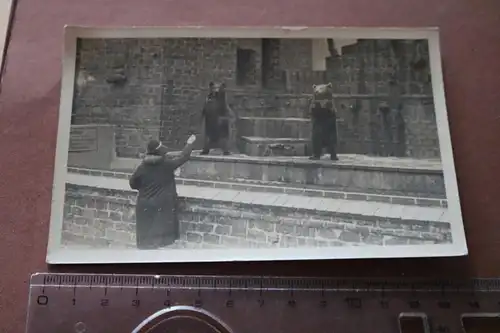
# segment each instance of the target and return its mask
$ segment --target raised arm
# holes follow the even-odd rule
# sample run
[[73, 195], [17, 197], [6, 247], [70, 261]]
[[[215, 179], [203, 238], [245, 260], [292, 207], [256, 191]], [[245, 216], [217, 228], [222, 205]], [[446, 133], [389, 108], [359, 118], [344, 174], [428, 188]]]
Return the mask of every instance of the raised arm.
[[176, 157], [172, 159], [166, 160], [166, 162], [172, 169], [176, 169], [188, 161], [190, 157], [193, 150], [195, 139], [196, 141], [196, 137], [195, 135], [191, 135], [188, 139], [186, 144], [180, 156]]

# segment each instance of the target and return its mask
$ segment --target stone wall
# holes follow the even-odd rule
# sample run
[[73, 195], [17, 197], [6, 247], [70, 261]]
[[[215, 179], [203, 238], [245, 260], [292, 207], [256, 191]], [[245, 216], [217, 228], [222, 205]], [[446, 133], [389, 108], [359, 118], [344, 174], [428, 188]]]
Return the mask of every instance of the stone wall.
[[[180, 215], [181, 239], [174, 247], [286, 247], [309, 246], [351, 246], [367, 244], [382, 245], [449, 243], [451, 239], [449, 223], [409, 221], [387, 218], [373, 218], [352, 214], [335, 214], [313, 210], [281, 208], [251, 204], [187, 198], [180, 198]], [[66, 189], [62, 242], [66, 245], [84, 245], [98, 247], [135, 247], [135, 193], [131, 191], [115, 190], [67, 184]]]
[[357, 44], [342, 47], [342, 57], [328, 58], [327, 63], [327, 81], [332, 82], [336, 94], [359, 95], [355, 100], [346, 98], [341, 101], [343, 107], [340, 111], [341, 121], [339, 125], [340, 151], [352, 153], [366, 153], [379, 156], [405, 156], [417, 158], [440, 158], [440, 152], [430, 76], [429, 52], [427, 42], [419, 41], [360, 40]]
[[312, 71], [312, 39], [280, 39], [280, 59], [279, 61], [280, 69], [285, 70], [292, 70], [297, 71], [304, 70], [308, 70]]
[[[226, 39], [87, 39], [79, 41], [77, 71], [84, 70], [96, 79], [81, 88], [77, 87], [74, 100], [74, 124], [95, 123], [106, 123], [116, 125], [117, 131], [116, 135], [117, 155], [123, 157], [137, 157], [149, 138], [160, 136], [167, 145], [173, 148], [181, 148], [191, 131], [197, 131], [204, 94], [210, 81], [224, 81], [231, 87], [234, 82], [236, 40]], [[126, 77], [126, 81], [121, 84], [108, 83], [109, 79], [118, 72]]]
[[[84, 86], [75, 85], [73, 124], [101, 123], [116, 125], [117, 157], [137, 157], [144, 149], [145, 142], [152, 137], [159, 137], [171, 149], [181, 149], [190, 132], [200, 132], [199, 119], [209, 81], [223, 81], [227, 83], [229, 103], [236, 110], [249, 114], [265, 110], [268, 117], [278, 109], [283, 117], [306, 116], [308, 96], [303, 94], [310, 92], [311, 81], [294, 79], [295, 94], [285, 94], [287, 85], [284, 79], [281, 89], [268, 91], [262, 89], [262, 74], [263, 58], [262, 40], [243, 39], [88, 39], [80, 40], [77, 55], [77, 74], [83, 71], [95, 78]], [[428, 78], [428, 52], [426, 43], [400, 42], [397, 46], [389, 41], [362, 40], [357, 44], [345, 46], [341, 57], [327, 59], [326, 81], [334, 83], [335, 93], [346, 96], [339, 99], [339, 152], [388, 156], [439, 157], [439, 148], [431, 88]], [[278, 50], [270, 55], [279, 71], [305, 78], [317, 75], [312, 72], [312, 40], [284, 39], [279, 41]], [[238, 49], [253, 51], [250, 73], [243, 86], [237, 84]], [[107, 82], [119, 74], [127, 78], [123, 83]], [[396, 89], [389, 84], [391, 80], [397, 82]], [[361, 96], [349, 98], [352, 94]]]
[[[229, 90], [236, 89], [237, 48], [250, 49], [255, 52], [254, 74], [253, 83], [248, 85], [249, 89], [261, 87], [262, 70], [261, 65], [261, 40], [241, 39], [191, 39], [88, 39], [80, 40], [77, 53], [77, 76], [80, 71], [84, 71], [95, 79], [82, 87], [75, 85], [73, 124], [103, 123], [117, 125], [117, 156], [122, 157], [137, 157], [144, 148], [144, 144], [149, 138], [160, 136], [166, 145], [174, 149], [180, 149], [191, 132], [199, 132], [199, 118], [210, 81], [225, 82]], [[289, 52], [290, 45], [287, 52], [279, 54], [280, 59], [288, 59], [285, 64], [292, 68], [300, 68], [308, 64], [301, 52]], [[127, 80], [121, 84], [114, 84], [107, 82], [118, 73], [125, 76]], [[309, 51], [307, 41], [299, 41], [301, 50]]]

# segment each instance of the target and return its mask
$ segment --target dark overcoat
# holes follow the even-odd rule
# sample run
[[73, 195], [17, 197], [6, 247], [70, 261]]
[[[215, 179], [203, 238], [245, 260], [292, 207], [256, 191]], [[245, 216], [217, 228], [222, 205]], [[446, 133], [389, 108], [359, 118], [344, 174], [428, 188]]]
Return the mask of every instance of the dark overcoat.
[[187, 145], [179, 157], [173, 158], [163, 155], [147, 155], [131, 176], [129, 180], [130, 187], [138, 191], [136, 210], [136, 244], [139, 249], [153, 249], [167, 246], [175, 242], [179, 237], [179, 223], [177, 213], [177, 192], [174, 171], [188, 160], [192, 151], [192, 145]]

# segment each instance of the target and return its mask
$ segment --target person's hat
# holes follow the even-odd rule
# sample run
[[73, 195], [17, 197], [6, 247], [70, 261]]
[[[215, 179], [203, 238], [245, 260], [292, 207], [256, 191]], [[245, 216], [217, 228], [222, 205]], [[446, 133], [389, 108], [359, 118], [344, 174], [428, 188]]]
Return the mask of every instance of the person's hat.
[[166, 147], [162, 145], [161, 141], [160, 141], [153, 139], [151, 140], [150, 140], [147, 146], [147, 154], [152, 155], [161, 155], [166, 154]]

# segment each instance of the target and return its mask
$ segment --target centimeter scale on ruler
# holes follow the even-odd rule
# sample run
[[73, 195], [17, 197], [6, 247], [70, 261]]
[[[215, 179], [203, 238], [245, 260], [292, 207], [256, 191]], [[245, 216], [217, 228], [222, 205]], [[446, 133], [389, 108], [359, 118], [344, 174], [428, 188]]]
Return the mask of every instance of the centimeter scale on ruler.
[[456, 332], [475, 333], [500, 332], [500, 279], [478, 279], [466, 281], [453, 281], [409, 279], [354, 279], [206, 276], [105, 275], [101, 274], [62, 274], [42, 273], [31, 276], [27, 325], [27, 333], [48, 332], [104, 332], [108, 333], [121, 332], [260, 332], [293, 332], [388, 333], [416, 333], [425, 332], [452, 333]]

